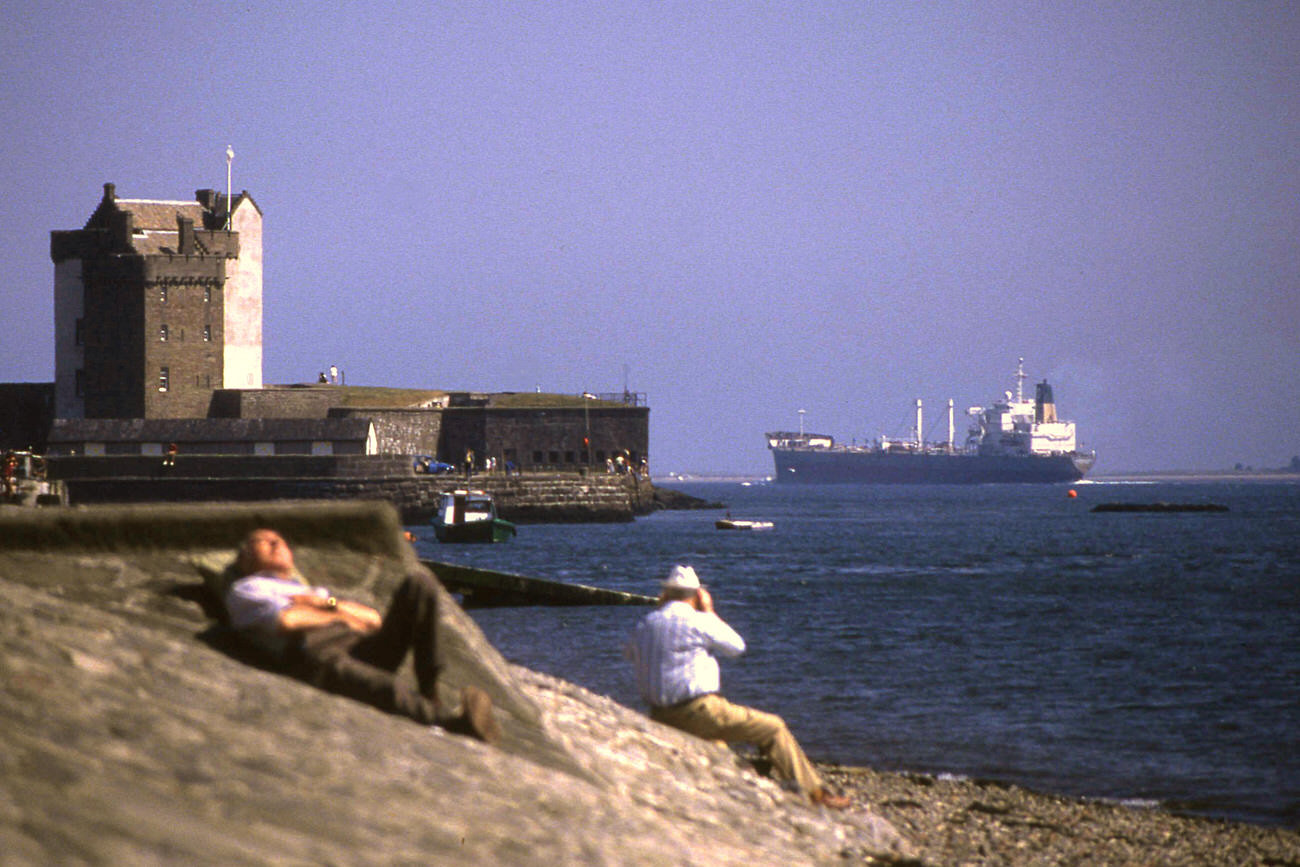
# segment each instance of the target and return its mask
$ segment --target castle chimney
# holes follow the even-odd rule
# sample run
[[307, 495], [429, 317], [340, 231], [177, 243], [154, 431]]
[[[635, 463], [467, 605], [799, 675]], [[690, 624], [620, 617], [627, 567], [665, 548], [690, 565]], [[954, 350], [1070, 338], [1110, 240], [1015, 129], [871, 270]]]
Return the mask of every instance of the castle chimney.
[[110, 215], [111, 222], [110, 226], [112, 242], [115, 248], [119, 250], [125, 250], [130, 248], [134, 227], [134, 215], [129, 211], [115, 211]]
[[179, 215], [177, 216], [178, 228], [178, 250], [180, 254], [188, 256], [193, 254], [195, 250], [195, 237], [193, 220]]
[[116, 198], [115, 191], [115, 183], [107, 182], [103, 184], [104, 191], [103, 200], [106, 203], [114, 203]]

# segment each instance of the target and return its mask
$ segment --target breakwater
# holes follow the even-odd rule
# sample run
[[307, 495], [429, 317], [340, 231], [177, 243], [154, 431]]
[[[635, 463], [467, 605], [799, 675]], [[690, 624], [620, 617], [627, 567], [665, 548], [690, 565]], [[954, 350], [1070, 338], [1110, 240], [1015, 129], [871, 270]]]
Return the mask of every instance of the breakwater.
[[502, 517], [517, 523], [624, 523], [660, 508], [680, 508], [706, 505], [691, 497], [657, 489], [650, 480], [629, 475], [531, 472], [519, 474], [479, 473], [467, 479], [462, 475], [430, 475], [414, 473], [409, 457], [396, 455], [283, 456], [178, 455], [170, 466], [164, 458], [131, 455], [100, 457], [75, 456], [50, 458], [50, 477], [63, 480], [71, 505], [166, 502], [235, 502], [292, 500], [382, 500], [396, 507], [404, 524], [424, 523], [432, 516], [440, 493], [469, 486], [493, 494]]
[[432, 571], [448, 591], [459, 596], [463, 608], [515, 606], [566, 606], [653, 605], [658, 601], [656, 597], [567, 582], [560, 582], [441, 561], [421, 560], [422, 564]]

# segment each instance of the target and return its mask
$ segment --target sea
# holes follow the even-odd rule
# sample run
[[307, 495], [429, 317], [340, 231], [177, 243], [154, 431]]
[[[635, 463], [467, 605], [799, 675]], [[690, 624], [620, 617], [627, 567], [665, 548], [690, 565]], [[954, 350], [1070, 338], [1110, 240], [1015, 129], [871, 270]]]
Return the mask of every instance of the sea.
[[[1259, 482], [1080, 483], [1075, 485], [899, 486], [861, 485], [788, 486], [756, 482], [681, 482], [666, 486], [725, 505], [725, 511], [662, 511], [627, 524], [521, 526], [516, 540], [496, 545], [439, 545], [428, 527], [413, 527], [421, 557], [652, 595], [673, 564], [692, 564], [714, 596], [718, 612], [746, 638], [747, 654], [723, 663], [723, 691], [730, 699], [781, 714], [811, 757], [854, 766], [1013, 783], [1039, 791], [1265, 824], [1300, 827], [1300, 484]], [[471, 609], [472, 617], [507, 658], [641, 708], [621, 647], [643, 608], [619, 607]], [[1120, 502], [1224, 505], [1227, 512], [1093, 513], [1094, 505]], [[774, 522], [769, 531], [719, 531], [713, 523], [725, 516]]]

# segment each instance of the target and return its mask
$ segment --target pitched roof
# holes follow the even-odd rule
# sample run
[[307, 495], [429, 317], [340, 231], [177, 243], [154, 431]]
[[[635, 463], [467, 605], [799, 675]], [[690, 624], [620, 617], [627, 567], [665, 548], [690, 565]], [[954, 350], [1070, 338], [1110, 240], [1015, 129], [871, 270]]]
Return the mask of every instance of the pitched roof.
[[175, 233], [177, 229], [177, 217], [183, 217], [191, 220], [196, 227], [202, 228], [204, 210], [197, 201], [178, 201], [117, 198], [115, 202], [117, 209], [133, 214], [133, 227], [137, 230], [161, 230]]

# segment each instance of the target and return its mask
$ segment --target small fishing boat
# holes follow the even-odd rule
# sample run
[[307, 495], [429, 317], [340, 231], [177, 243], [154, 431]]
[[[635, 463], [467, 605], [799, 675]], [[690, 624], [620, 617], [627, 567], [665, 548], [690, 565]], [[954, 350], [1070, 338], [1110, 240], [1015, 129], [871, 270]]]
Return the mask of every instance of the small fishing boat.
[[494, 500], [490, 494], [476, 490], [457, 490], [441, 494], [437, 510], [432, 520], [435, 535], [441, 543], [480, 543], [503, 542], [516, 535], [516, 528], [514, 524], [498, 517]]
[[762, 521], [754, 520], [725, 518], [717, 520], [715, 524], [716, 529], [723, 530], [769, 530], [774, 529], [774, 523], [769, 521]]

